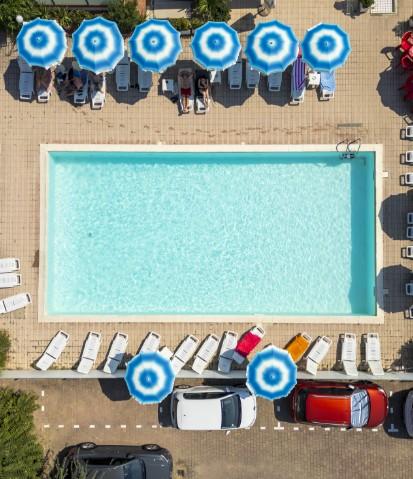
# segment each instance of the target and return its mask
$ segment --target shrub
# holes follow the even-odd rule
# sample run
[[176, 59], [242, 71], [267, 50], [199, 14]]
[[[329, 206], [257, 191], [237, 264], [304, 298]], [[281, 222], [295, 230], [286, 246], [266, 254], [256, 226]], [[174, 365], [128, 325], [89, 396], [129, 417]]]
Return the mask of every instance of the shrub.
[[50, 479], [87, 479], [87, 471], [84, 465], [78, 461], [69, 461], [65, 458], [61, 463], [57, 460], [53, 470], [48, 477]]
[[191, 26], [193, 30], [201, 26], [205, 23], [205, 20], [202, 19], [198, 17], [194, 17], [192, 18], [191, 19]]
[[191, 20], [185, 17], [181, 17], [183, 18], [173, 18], [169, 20], [172, 25], [179, 31], [183, 31], [190, 30], [191, 28]]
[[231, 8], [230, 7], [230, 0], [197, 0], [196, 16], [198, 16], [205, 21], [219, 21], [228, 22], [230, 19]]
[[0, 28], [6, 30], [9, 34], [14, 35], [18, 32], [19, 26], [16, 20], [16, 15], [22, 15], [25, 21], [29, 21], [39, 16], [41, 11], [43, 11], [34, 0], [4, 0], [0, 2]]
[[372, 6], [374, 4], [375, 0], [360, 0], [360, 2], [363, 8], [368, 8]]
[[134, 30], [135, 26], [141, 23], [145, 20], [145, 17], [139, 13], [134, 2], [130, 0], [110, 0], [108, 4], [108, 10], [105, 16], [108, 19], [113, 21], [117, 23], [122, 34], [128, 35]]
[[0, 478], [39, 479], [43, 465], [43, 451], [35, 435], [33, 416], [34, 412], [37, 408], [36, 400], [33, 394], [6, 388], [0, 390]]
[[6, 364], [8, 354], [11, 344], [8, 333], [5, 331], [0, 331], [0, 369], [4, 368]]

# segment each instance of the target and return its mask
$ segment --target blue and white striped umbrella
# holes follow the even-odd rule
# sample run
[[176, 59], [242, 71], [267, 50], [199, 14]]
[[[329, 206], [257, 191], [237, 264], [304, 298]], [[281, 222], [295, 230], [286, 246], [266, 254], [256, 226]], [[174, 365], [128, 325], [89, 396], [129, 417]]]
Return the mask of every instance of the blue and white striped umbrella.
[[141, 67], [144, 71], [162, 72], [176, 63], [178, 57], [182, 49], [180, 34], [167, 20], [163, 20], [151, 19], [137, 26], [134, 31], [129, 41], [131, 59]]
[[297, 382], [297, 368], [290, 355], [287, 351], [273, 346], [269, 346], [255, 355], [247, 368], [247, 386], [253, 394], [257, 395], [269, 400], [275, 400], [287, 396]]
[[117, 24], [101, 17], [96, 17], [90, 20], [83, 20], [80, 26], [72, 35], [73, 43], [72, 50], [75, 57], [81, 68], [89, 70], [97, 74], [113, 70], [117, 64], [124, 56], [124, 43], [123, 38]]
[[37, 19], [24, 23], [17, 37], [17, 45], [19, 56], [31, 66], [39, 66], [47, 69], [61, 62], [65, 54], [67, 47], [66, 35], [62, 27], [54, 20], [48, 20], [37, 18]]
[[299, 49], [299, 43], [291, 27], [275, 20], [258, 24], [252, 32], [248, 35], [246, 44], [245, 53], [251, 66], [255, 69], [267, 75], [276, 72], [283, 72], [297, 57]]
[[172, 392], [175, 376], [169, 360], [158, 352], [145, 352], [137, 355], [127, 364], [125, 379], [128, 389], [132, 397], [142, 404], [149, 404], [160, 403], [166, 396]]
[[191, 45], [195, 61], [207, 70], [224, 70], [236, 63], [241, 49], [241, 45], [236, 31], [227, 24], [223, 22], [209, 22], [196, 29]]
[[316, 71], [326, 71], [331, 72], [344, 64], [348, 57], [351, 51], [351, 47], [348, 34], [337, 25], [333, 24], [323, 24], [321, 23], [308, 30], [301, 45], [303, 61]]

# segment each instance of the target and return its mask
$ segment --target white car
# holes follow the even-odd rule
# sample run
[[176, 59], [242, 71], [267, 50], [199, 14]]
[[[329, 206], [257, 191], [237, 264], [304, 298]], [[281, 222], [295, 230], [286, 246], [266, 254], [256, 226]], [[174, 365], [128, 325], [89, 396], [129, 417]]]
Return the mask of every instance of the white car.
[[171, 402], [171, 415], [172, 425], [178, 429], [187, 430], [220, 430], [239, 429], [251, 427], [254, 423], [256, 419], [256, 398], [249, 390], [245, 388], [226, 386], [227, 387], [215, 386], [197, 386], [188, 388], [182, 386], [175, 389], [172, 395]]

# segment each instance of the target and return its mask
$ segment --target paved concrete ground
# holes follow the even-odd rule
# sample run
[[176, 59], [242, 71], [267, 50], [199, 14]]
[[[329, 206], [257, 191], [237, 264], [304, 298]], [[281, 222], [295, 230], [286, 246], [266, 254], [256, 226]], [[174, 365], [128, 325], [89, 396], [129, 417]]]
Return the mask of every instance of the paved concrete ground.
[[[384, 200], [380, 216], [385, 234], [383, 279], [389, 293], [384, 302], [385, 324], [374, 329], [381, 334], [383, 356], [385, 367], [400, 362], [413, 366], [412, 334], [413, 322], [404, 319], [404, 311], [411, 301], [404, 295], [404, 283], [410, 278], [411, 262], [401, 258], [401, 247], [405, 246], [405, 217], [411, 206], [411, 197], [399, 183], [399, 176], [409, 169], [400, 163], [401, 154], [409, 147], [400, 137], [400, 131], [411, 119], [408, 105], [403, 100], [398, 88], [406, 79], [396, 67], [397, 59], [391, 57], [412, 12], [411, 0], [399, 0], [397, 16], [372, 16], [366, 14], [353, 19], [343, 13], [345, 2], [325, 0], [279, 0], [268, 19], [276, 18], [292, 26], [301, 39], [307, 28], [322, 21], [338, 23], [350, 34], [353, 51], [345, 67], [338, 72], [336, 98], [329, 102], [319, 102], [315, 92], [307, 92], [304, 105], [297, 107], [288, 106], [290, 80], [287, 72], [281, 93], [269, 96], [263, 79], [258, 92], [242, 90], [230, 92], [226, 84], [226, 75], [222, 86], [215, 89], [213, 106], [206, 116], [186, 115], [178, 117], [176, 106], [158, 92], [159, 76], [154, 76], [154, 86], [147, 96], [140, 95], [135, 88], [120, 94], [115, 91], [113, 79], [109, 78], [107, 101], [103, 111], [91, 111], [88, 105], [77, 108], [53, 95], [48, 105], [18, 102], [18, 71], [15, 48], [9, 44], [0, 47], [0, 256], [19, 256], [22, 262], [23, 285], [19, 291], [28, 290], [34, 297], [33, 307], [0, 317], [0, 327], [9, 330], [13, 342], [8, 368], [28, 368], [38, 357], [59, 327], [71, 333], [70, 342], [56, 367], [72, 367], [78, 359], [86, 332], [98, 326], [86, 323], [39, 324], [37, 314], [39, 240], [39, 144], [44, 143], [126, 143], [155, 144], [160, 141], [169, 144], [257, 144], [334, 144], [345, 138], [360, 138], [363, 143], [382, 143], [384, 147], [384, 168], [390, 175], [384, 182]], [[165, 324], [158, 325], [148, 324], [123, 324], [122, 328], [129, 336], [129, 352], [133, 354], [148, 331], [154, 329], [162, 334], [162, 343], [172, 348], [189, 332], [202, 338], [211, 331], [220, 334], [226, 329], [243, 330], [244, 326], [237, 324]], [[304, 325], [268, 324], [266, 341], [282, 346], [302, 328], [312, 335], [327, 334], [336, 341], [339, 333], [344, 332], [342, 325]], [[234, 9], [232, 21], [240, 28], [252, 28], [257, 2], [245, 2], [248, 8]], [[98, 325], [103, 337], [102, 346], [98, 361], [103, 360], [110, 341], [120, 325], [112, 323]], [[189, 42], [185, 40], [185, 46], [180, 66], [192, 65]], [[336, 349], [334, 344], [322, 367], [329, 368], [335, 361]], [[359, 336], [368, 329], [360, 324], [350, 329]], [[297, 278], [297, 284], [305, 284], [305, 278]], [[1, 295], [16, 293], [17, 288]]]
[[411, 477], [412, 443], [406, 436], [402, 425], [401, 408], [405, 394], [401, 391], [409, 389], [412, 384], [387, 382], [383, 385], [391, 395], [389, 416], [384, 427], [376, 430], [342, 430], [338, 428], [330, 429], [293, 424], [289, 420], [285, 401], [274, 404], [263, 400], [258, 400], [258, 416], [256, 424], [249, 430], [230, 432], [185, 432], [159, 426], [157, 406], [141, 406], [127, 396], [123, 381], [111, 380], [100, 381], [87, 379], [82, 381], [65, 380], [45, 381], [1, 381], [0, 386], [7, 385], [35, 391], [39, 397], [40, 408], [36, 415], [36, 423], [45, 447], [56, 453], [65, 446], [84, 441], [93, 441], [97, 443], [157, 443], [170, 449], [174, 458], [175, 470], [183, 471], [178, 477], [189, 479], [253, 479], [258, 475], [263, 477], [295, 479], [302, 476], [319, 479], [389, 477], [401, 479]]

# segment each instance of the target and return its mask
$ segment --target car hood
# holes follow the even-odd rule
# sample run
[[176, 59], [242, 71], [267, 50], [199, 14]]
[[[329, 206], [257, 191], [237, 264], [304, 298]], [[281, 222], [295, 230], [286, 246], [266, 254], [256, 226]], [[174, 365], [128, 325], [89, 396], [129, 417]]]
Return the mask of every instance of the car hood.
[[241, 421], [240, 428], [251, 427], [255, 423], [256, 417], [256, 398], [254, 395], [250, 395], [246, 397], [240, 397], [241, 403]]
[[350, 426], [351, 422], [351, 405], [350, 396], [332, 396], [314, 393], [309, 393], [307, 397], [305, 409], [307, 421], [322, 424], [326, 424]]
[[177, 415], [176, 420], [178, 429], [195, 430], [214, 430], [221, 429], [222, 416], [221, 405], [220, 401], [216, 400], [179, 400], [177, 408]]

